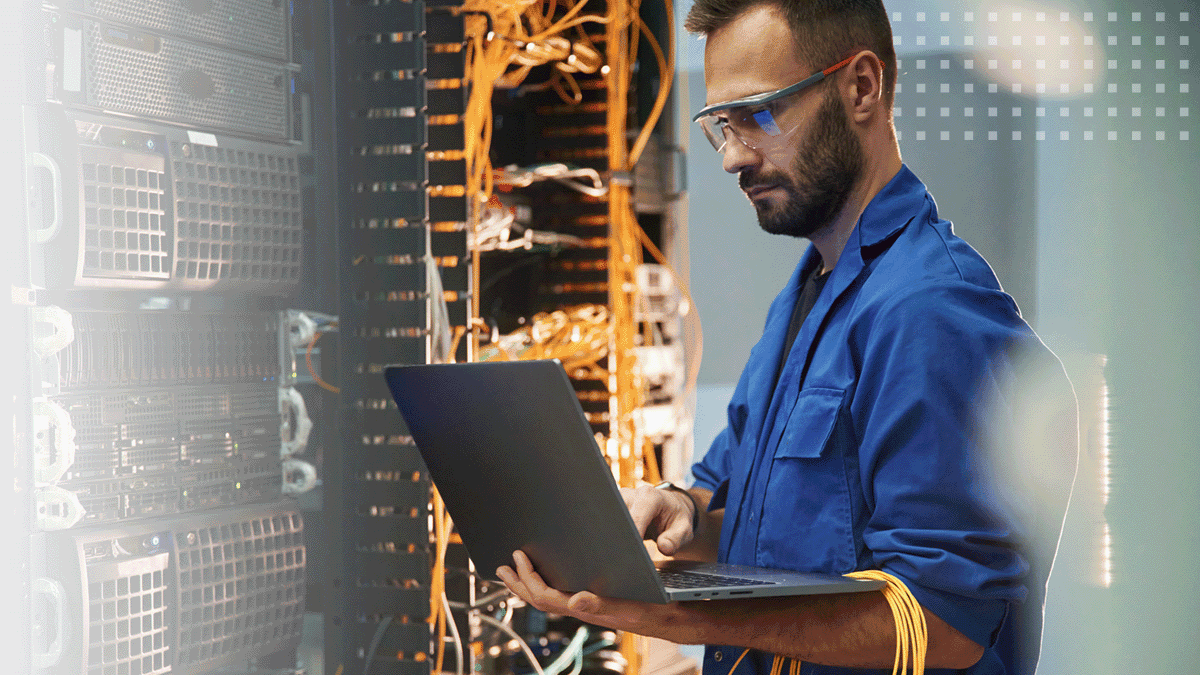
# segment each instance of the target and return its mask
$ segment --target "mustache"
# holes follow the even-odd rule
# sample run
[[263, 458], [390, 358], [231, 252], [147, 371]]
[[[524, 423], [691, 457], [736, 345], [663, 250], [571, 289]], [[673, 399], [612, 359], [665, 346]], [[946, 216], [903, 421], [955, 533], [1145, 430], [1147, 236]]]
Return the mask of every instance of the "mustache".
[[773, 173], [751, 172], [747, 171], [739, 174], [738, 181], [739, 187], [744, 191], [748, 191], [754, 188], [772, 186], [787, 186], [791, 184], [786, 176], [780, 173]]

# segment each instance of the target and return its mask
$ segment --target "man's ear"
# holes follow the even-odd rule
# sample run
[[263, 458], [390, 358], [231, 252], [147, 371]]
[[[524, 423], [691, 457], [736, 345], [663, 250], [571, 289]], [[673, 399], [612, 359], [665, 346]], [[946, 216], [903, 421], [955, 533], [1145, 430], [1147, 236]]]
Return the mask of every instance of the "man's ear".
[[886, 105], [883, 78], [883, 64], [879, 57], [869, 50], [858, 53], [847, 67], [844, 77], [843, 91], [851, 121], [858, 123], [866, 122], [873, 115], [878, 114], [880, 107]]

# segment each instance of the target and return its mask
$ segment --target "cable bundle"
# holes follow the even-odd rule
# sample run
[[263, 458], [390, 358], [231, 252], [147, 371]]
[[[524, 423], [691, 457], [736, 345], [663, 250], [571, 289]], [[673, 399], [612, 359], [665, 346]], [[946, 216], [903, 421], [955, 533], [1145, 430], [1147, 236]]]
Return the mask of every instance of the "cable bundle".
[[887, 584], [882, 591], [891, 608], [896, 625], [896, 652], [893, 670], [893, 675], [898, 675], [908, 669], [910, 650], [913, 658], [912, 672], [916, 675], [923, 675], [928, 642], [928, 629], [922, 608], [906, 585], [894, 576], [880, 570], [864, 570], [844, 575], [851, 578], [880, 580]]
[[558, 358], [569, 373], [584, 368], [601, 372], [597, 362], [608, 354], [609, 336], [610, 327], [608, 310], [605, 306], [587, 304], [547, 313], [536, 314], [528, 325], [500, 338], [497, 344], [481, 354], [481, 360], [525, 360]]
[[[882, 591], [892, 611], [896, 626], [896, 651], [892, 675], [900, 675], [909, 669], [909, 654], [912, 654], [912, 675], [923, 675], [928, 643], [927, 625], [922, 608], [905, 584], [891, 574], [878, 570], [864, 570], [844, 575], [850, 578], [880, 580], [886, 584]], [[799, 675], [801, 661], [775, 654], [770, 675], [781, 675], [784, 663], [790, 660], [789, 675]], [[728, 672], [732, 675], [744, 657], [749, 653], [750, 649], [745, 649]]]
[[[586, 23], [604, 23], [607, 19], [601, 16], [581, 14], [587, 0], [578, 1], [562, 17], [555, 19], [558, 8], [557, 0], [507, 2], [502, 0], [467, 0], [456, 12], [463, 14], [467, 48], [464, 73], [470, 88], [463, 124], [467, 131], [464, 148], [467, 165], [466, 193], [486, 202], [492, 190], [492, 176], [488, 154], [491, 146], [492, 120], [491, 100], [495, 86], [514, 87], [522, 84], [534, 66], [555, 63], [554, 75], [546, 85], [554, 88], [566, 102], [576, 102], [582, 94], [571, 73], [594, 73], [602, 68], [602, 58], [581, 26]], [[563, 33], [577, 28], [578, 41], [567, 40]], [[572, 91], [570, 95], [562, 88], [564, 80]]]

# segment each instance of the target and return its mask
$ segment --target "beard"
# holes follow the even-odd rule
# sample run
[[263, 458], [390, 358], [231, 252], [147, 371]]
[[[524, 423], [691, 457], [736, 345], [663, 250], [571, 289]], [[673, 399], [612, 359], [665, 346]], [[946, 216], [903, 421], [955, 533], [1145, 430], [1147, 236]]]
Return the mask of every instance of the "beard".
[[781, 205], [763, 200], [753, 201], [761, 228], [768, 233], [807, 238], [831, 225], [843, 207], [861, 174], [865, 162], [861, 143], [850, 127], [838, 95], [827, 95], [815, 116], [808, 132], [800, 142], [790, 172], [778, 171], [741, 172], [738, 185], [745, 190], [757, 185], [774, 185], [782, 189], [787, 196]]

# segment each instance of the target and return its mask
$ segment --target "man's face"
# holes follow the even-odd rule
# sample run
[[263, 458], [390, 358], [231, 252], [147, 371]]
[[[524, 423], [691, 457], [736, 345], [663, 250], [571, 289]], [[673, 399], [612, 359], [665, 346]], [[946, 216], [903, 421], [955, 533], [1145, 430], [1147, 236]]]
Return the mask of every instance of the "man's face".
[[[775, 148], [755, 150], [733, 137], [727, 142], [723, 160], [725, 170], [739, 175], [739, 185], [754, 204], [761, 226], [768, 232], [808, 238], [831, 224], [845, 203], [864, 166], [864, 154], [861, 143], [851, 128], [834, 82], [826, 80], [785, 102], [780, 116], [799, 124], [786, 145]], [[772, 6], [759, 5], [747, 11], [708, 37], [705, 54], [706, 86], [709, 104], [724, 102], [792, 85], [811, 74], [815, 68], [799, 63], [793, 52], [793, 39], [782, 15]]]
[[777, 169], [766, 164], [742, 169], [739, 174], [739, 186], [750, 196], [762, 228], [769, 233], [808, 238], [832, 223], [845, 203], [862, 170], [864, 161], [861, 143], [850, 128], [840, 99], [832, 89], [821, 95], [822, 102], [814, 118], [803, 128], [791, 150], [792, 160], [788, 171]]

